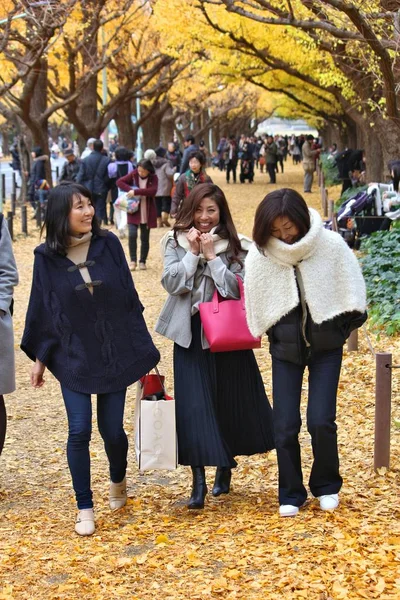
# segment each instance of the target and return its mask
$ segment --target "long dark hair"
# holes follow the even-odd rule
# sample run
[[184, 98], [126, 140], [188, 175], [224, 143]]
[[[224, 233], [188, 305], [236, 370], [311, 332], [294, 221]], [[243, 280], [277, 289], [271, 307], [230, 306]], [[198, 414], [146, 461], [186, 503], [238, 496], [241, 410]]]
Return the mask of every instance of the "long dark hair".
[[243, 264], [239, 257], [241, 250], [241, 246], [236, 229], [234, 225], [226, 197], [221, 189], [213, 183], [200, 183], [194, 187], [187, 197], [183, 201], [176, 217], [176, 221], [173, 228], [175, 240], [177, 237], [178, 232], [186, 231], [193, 226], [196, 210], [204, 198], [208, 198], [212, 200], [217, 204], [220, 214], [220, 220], [215, 231], [222, 239], [228, 240], [230, 254], [228, 257], [229, 262], [237, 262]]
[[272, 192], [267, 195], [258, 206], [256, 211], [253, 232], [253, 239], [258, 246], [264, 247], [271, 235], [272, 226], [274, 221], [277, 217], [286, 217], [297, 226], [299, 233], [298, 239], [302, 238], [309, 230], [311, 223], [309, 210], [305, 201], [301, 195], [295, 190], [287, 188], [283, 188]]
[[[71, 234], [69, 227], [69, 216], [73, 203], [73, 199], [75, 195], [83, 196], [92, 201], [92, 194], [86, 187], [74, 182], [61, 182], [58, 186], [54, 187], [49, 193], [45, 218], [41, 233], [46, 232], [45, 240], [46, 250], [53, 253], [57, 253], [66, 256]], [[105, 235], [106, 231], [102, 230], [95, 214], [92, 220], [92, 235]]]

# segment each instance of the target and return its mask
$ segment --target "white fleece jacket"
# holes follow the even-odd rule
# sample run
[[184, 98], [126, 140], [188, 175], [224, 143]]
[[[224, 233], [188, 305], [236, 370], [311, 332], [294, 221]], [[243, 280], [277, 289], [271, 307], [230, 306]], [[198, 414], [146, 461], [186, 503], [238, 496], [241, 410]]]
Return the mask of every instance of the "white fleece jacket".
[[300, 300], [296, 277], [296, 269], [300, 270], [305, 292], [305, 299], [312, 318], [317, 325], [344, 313], [354, 311], [364, 312], [366, 308], [366, 291], [363, 276], [357, 259], [340, 235], [334, 232], [324, 229], [319, 213], [310, 208], [311, 226], [306, 235], [297, 242], [291, 245], [273, 237], [269, 238], [266, 248], [261, 249], [253, 243], [245, 261], [245, 296], [246, 312], [249, 329], [254, 336], [262, 335], [299, 304]]

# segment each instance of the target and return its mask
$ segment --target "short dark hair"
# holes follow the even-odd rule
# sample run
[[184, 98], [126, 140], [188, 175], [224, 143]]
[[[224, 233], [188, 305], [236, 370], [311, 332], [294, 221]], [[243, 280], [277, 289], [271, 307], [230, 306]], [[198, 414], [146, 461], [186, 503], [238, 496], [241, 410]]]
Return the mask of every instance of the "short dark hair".
[[223, 239], [227, 239], [229, 243], [230, 256], [228, 257], [229, 262], [237, 262], [242, 265], [239, 255], [241, 251], [241, 246], [236, 229], [234, 225], [227, 200], [223, 192], [219, 187], [212, 183], [198, 183], [183, 201], [179, 209], [173, 229], [175, 240], [178, 232], [185, 231], [192, 227], [196, 210], [203, 199], [208, 198], [212, 199], [218, 206], [220, 213], [220, 220], [215, 232]]
[[[66, 256], [71, 235], [68, 218], [73, 204], [73, 199], [75, 195], [83, 196], [92, 200], [91, 192], [85, 187], [77, 183], [64, 181], [49, 191], [45, 218], [41, 233], [46, 232], [45, 241], [46, 250]], [[92, 220], [92, 235], [105, 235], [107, 231], [103, 231], [95, 214]]]
[[139, 166], [146, 170], [151, 174], [154, 174], [155, 172], [155, 168], [153, 164], [150, 160], [146, 159], [143, 159], [138, 162], [137, 167], [139, 167]]
[[122, 146], [118, 146], [115, 150], [115, 156], [116, 160], [121, 161], [127, 161], [130, 159], [131, 155], [131, 151], [130, 151], [126, 148]]
[[194, 158], [196, 158], [203, 167], [206, 161], [204, 153], [198, 150], [194, 150], [189, 154], [188, 161], [190, 164], [190, 160]]
[[188, 134], [187, 136], [186, 134], [185, 141], [187, 142], [191, 142], [189, 143], [193, 144], [195, 143], [195, 139], [193, 135], [192, 134]]
[[103, 149], [104, 145], [102, 140], [98, 139], [96, 139], [93, 143], [93, 150], [96, 152], [101, 152]]
[[264, 248], [270, 237], [273, 223], [277, 217], [286, 217], [295, 224], [299, 231], [299, 240], [309, 231], [311, 222], [310, 217], [309, 210], [305, 201], [301, 195], [295, 190], [288, 188], [284, 188], [272, 192], [267, 195], [258, 206], [256, 211], [253, 232], [253, 239], [256, 244]]

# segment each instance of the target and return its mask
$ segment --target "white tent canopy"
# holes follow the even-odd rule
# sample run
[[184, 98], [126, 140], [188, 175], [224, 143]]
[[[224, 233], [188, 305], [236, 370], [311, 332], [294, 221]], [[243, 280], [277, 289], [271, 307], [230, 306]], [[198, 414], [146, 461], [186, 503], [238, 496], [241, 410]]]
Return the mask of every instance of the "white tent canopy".
[[292, 136], [293, 134], [297, 136], [302, 134], [307, 135], [313, 135], [316, 137], [320, 136], [315, 128], [309, 126], [306, 121], [298, 119], [298, 120], [281, 119], [277, 117], [272, 117], [260, 123], [256, 132], [256, 135], [270, 134], [275, 136], [276, 134]]

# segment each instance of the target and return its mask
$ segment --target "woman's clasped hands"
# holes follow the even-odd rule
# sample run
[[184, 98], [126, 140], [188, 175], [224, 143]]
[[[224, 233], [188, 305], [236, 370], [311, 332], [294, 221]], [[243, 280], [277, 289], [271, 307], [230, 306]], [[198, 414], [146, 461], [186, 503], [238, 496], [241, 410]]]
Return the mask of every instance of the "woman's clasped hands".
[[211, 233], [202, 233], [193, 226], [187, 233], [187, 239], [190, 246], [190, 250], [193, 254], [198, 255], [202, 253], [204, 257], [207, 261], [212, 260], [216, 258], [214, 247], [213, 237]]

